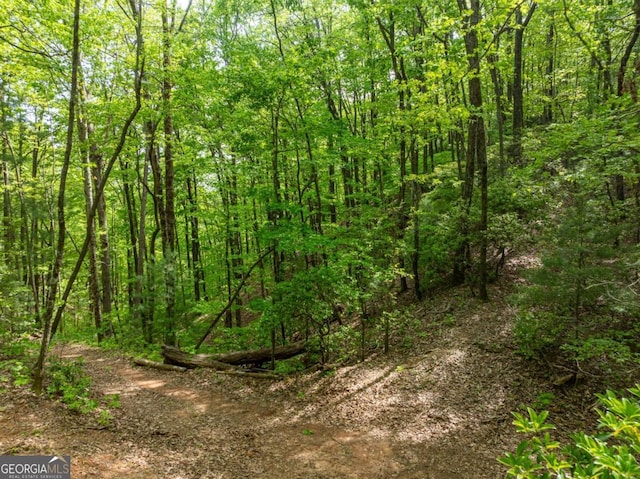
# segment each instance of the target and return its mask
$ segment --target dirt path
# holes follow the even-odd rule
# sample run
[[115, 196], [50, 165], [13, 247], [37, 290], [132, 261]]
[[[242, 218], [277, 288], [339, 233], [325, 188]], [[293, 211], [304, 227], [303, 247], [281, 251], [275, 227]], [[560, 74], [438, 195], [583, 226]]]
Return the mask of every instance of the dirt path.
[[[276, 382], [219, 375], [207, 370], [179, 373], [137, 368], [126, 358], [81, 345], [67, 345], [57, 350], [62, 358], [83, 357], [97, 394], [119, 394], [121, 407], [113, 411], [115, 418], [109, 427], [102, 429], [83, 417], [67, 411], [63, 406], [34, 396], [23, 389], [0, 395], [0, 452], [15, 454], [71, 454], [74, 478], [203, 478], [328, 479], [332, 478], [481, 479], [504, 477], [504, 471], [495, 458], [519, 442], [511, 425], [511, 411], [532, 400], [546, 386], [535, 379], [512, 352], [511, 311], [498, 299], [486, 304], [454, 296], [434, 302], [425, 302], [415, 310], [413, 342], [389, 357], [375, 356], [362, 363], [339, 369], [332, 374], [317, 373]], [[446, 300], [450, 308], [441, 314]]]

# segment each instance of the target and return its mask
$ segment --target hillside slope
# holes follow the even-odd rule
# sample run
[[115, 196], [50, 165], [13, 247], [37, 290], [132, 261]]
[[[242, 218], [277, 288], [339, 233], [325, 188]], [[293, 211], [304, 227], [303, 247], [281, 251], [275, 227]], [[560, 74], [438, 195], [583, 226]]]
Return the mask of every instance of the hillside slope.
[[376, 354], [361, 363], [335, 369], [332, 373], [317, 372], [276, 381], [238, 378], [200, 369], [186, 373], [162, 372], [133, 366], [128, 358], [78, 344], [57, 346], [57, 354], [64, 358], [83, 357], [97, 394], [119, 394], [121, 407], [113, 410], [114, 419], [108, 427], [98, 426], [94, 419], [69, 412], [63, 405], [33, 395], [25, 389], [11, 388], [0, 393], [0, 453], [5, 454], [70, 454], [73, 461], [73, 477], [112, 478], [317, 478], [483, 479], [504, 477], [504, 470], [495, 459], [505, 451], [514, 449], [520, 440], [511, 424], [511, 411], [537, 402], [543, 392], [554, 396], [549, 405], [561, 437], [578, 428], [590, 428], [594, 420], [592, 387], [588, 382], [560, 389], [552, 387], [553, 365], [543, 367], [526, 362], [515, 354], [512, 333], [513, 312], [504, 300], [519, 276], [512, 263], [511, 272], [491, 288], [491, 303], [478, 302], [464, 289], [454, 290], [422, 303], [408, 306], [404, 314], [413, 330], [411, 343], [395, 346], [389, 355]]

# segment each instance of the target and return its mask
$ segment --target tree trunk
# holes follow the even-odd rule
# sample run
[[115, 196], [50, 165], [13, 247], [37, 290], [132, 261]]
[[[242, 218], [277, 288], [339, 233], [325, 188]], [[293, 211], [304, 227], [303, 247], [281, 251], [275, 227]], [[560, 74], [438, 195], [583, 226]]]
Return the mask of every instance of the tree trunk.
[[138, 319], [138, 299], [135, 292], [135, 285], [137, 280], [135, 272], [135, 267], [138, 258], [137, 237], [137, 227], [135, 205], [135, 200], [131, 181], [129, 179], [130, 165], [128, 161], [124, 161], [120, 158], [120, 167], [124, 174], [123, 185], [123, 191], [127, 212], [127, 216], [129, 243], [127, 250], [128, 278], [127, 282], [128, 302], [131, 309], [131, 314], [134, 319]]
[[81, 78], [78, 90], [79, 94], [77, 122], [79, 144], [82, 157], [84, 180], [84, 192], [87, 216], [86, 234], [89, 239], [88, 248], [89, 274], [89, 289], [90, 307], [94, 320], [98, 342], [102, 342], [104, 338], [100, 289], [98, 272], [97, 245], [95, 226], [95, 219], [90, 217], [90, 212], [94, 206], [94, 195], [90, 148], [90, 135], [92, 127], [85, 116], [84, 107], [86, 103], [86, 94], [84, 82]]
[[[479, 275], [480, 299], [488, 300], [487, 283], [487, 247], [486, 236], [488, 213], [487, 178], [488, 170], [487, 166], [486, 135], [482, 109], [483, 109], [482, 90], [480, 76], [480, 58], [478, 50], [478, 41], [477, 26], [480, 21], [480, 0], [471, 0], [469, 8], [466, 4], [466, 0], [458, 0], [461, 13], [465, 14], [465, 44], [470, 73], [468, 84], [471, 110], [468, 122], [468, 139], [466, 157], [466, 168], [465, 181], [463, 187], [464, 215], [462, 227], [463, 241], [458, 252], [461, 256], [456, 262], [461, 262], [454, 274], [463, 275], [468, 255], [469, 214], [473, 196], [473, 183], [475, 168], [479, 168], [481, 195], [481, 218], [479, 227], [480, 243], [480, 254]], [[467, 15], [467, 11], [472, 12]]]
[[174, 165], [173, 150], [174, 136], [172, 106], [173, 83], [171, 70], [172, 66], [172, 40], [174, 21], [174, 7], [169, 5], [167, 0], [162, 11], [163, 59], [163, 71], [162, 96], [164, 119], [163, 129], [164, 137], [164, 183], [165, 203], [164, 214], [161, 218], [164, 261], [166, 312], [164, 337], [166, 343], [172, 345], [176, 343], [175, 328], [176, 283], [175, 233], [176, 229], [175, 208]]
[[[235, 170], [236, 166], [236, 158], [232, 155], [232, 166], [233, 170], [229, 182], [229, 200], [230, 218], [231, 222], [229, 226], [230, 230], [229, 241], [231, 260], [231, 266], [232, 274], [229, 283], [229, 292], [232, 288], [231, 281], [237, 283], [242, 281], [244, 263], [242, 251], [242, 236], [240, 230], [240, 218], [238, 210], [237, 175]], [[235, 326], [242, 327], [242, 299], [239, 294], [236, 298], [236, 308], [234, 312]]]
[[553, 112], [553, 107], [555, 100], [556, 93], [555, 78], [556, 39], [555, 26], [553, 18], [546, 39], [546, 43], [548, 58], [546, 70], [546, 76], [547, 88], [546, 93], [547, 99], [544, 106], [543, 115], [543, 120], [546, 125], [552, 122], [554, 117]]
[[528, 12], [524, 20], [520, 4], [515, 9], [516, 25], [514, 36], [514, 64], [513, 87], [513, 133], [512, 156], [514, 163], [520, 164], [522, 160], [522, 133], [524, 126], [524, 115], [523, 74], [523, 51], [524, 31], [537, 7], [537, 2], [530, 2]]
[[[618, 97], [622, 96], [625, 91], [625, 79], [628, 62], [633, 52], [636, 43], [640, 35], [640, 0], [634, 0], [634, 4], [633, 8], [635, 20], [634, 28], [630, 39], [621, 58], [617, 78], [617, 93]], [[628, 90], [631, 91], [630, 87]]]
[[160, 363], [153, 361], [145, 359], [139, 358], [134, 358], [133, 362], [135, 365], [147, 367], [160, 370], [178, 372], [183, 372], [187, 370], [187, 368], [181, 366], [177, 366], [169, 364]]
[[189, 211], [191, 258], [193, 273], [194, 299], [197, 302], [201, 301], [203, 295], [206, 295], [206, 287], [204, 273], [204, 269], [202, 264], [200, 242], [197, 193], [197, 179], [194, 171], [187, 179], [187, 191], [189, 206]]
[[505, 115], [503, 103], [504, 88], [500, 74], [497, 65], [498, 59], [497, 54], [491, 54], [486, 57], [489, 64], [490, 73], [493, 85], [496, 105], [496, 118], [498, 131], [499, 151], [499, 167], [501, 176], [506, 176], [507, 166], [505, 159], [504, 136], [504, 131]]
[[153, 319], [152, 310], [149, 306], [144, 294], [145, 276], [145, 263], [147, 259], [147, 249], [146, 244], [147, 238], [146, 231], [148, 191], [148, 184], [150, 168], [150, 159], [155, 153], [153, 138], [153, 133], [148, 140], [147, 149], [143, 166], [143, 174], [142, 185], [140, 195], [140, 206], [137, 239], [137, 244], [138, 256], [135, 265], [136, 285], [134, 309], [140, 320], [144, 339], [147, 344], [153, 343]]
[[[415, 136], [411, 139], [410, 149], [411, 167], [411, 172], [414, 178], [411, 183], [411, 196], [413, 245], [411, 256], [412, 270], [414, 285], [414, 292], [418, 300], [423, 300], [423, 293], [421, 285], [421, 276], [419, 264], [420, 256], [420, 217], [419, 212], [422, 193], [421, 185], [417, 177], [419, 174], [419, 153]], [[426, 158], [423, 160], [426, 162]]]
[[[55, 259], [51, 269], [50, 281], [51, 287], [46, 300], [46, 307], [43, 319], [43, 333], [40, 350], [37, 361], [34, 367], [34, 375], [33, 389], [39, 394], [42, 390], [44, 375], [44, 365], [49, 344], [59, 325], [68, 299], [81, 268], [89, 248], [89, 236], [85, 234], [85, 239], [60, 301], [60, 305], [56, 308], [57, 289], [64, 251], [64, 240], [66, 233], [66, 227], [64, 211], [66, 180], [68, 172], [73, 142], [73, 134], [75, 107], [77, 93], [79, 58], [79, 32], [80, 0], [75, 0], [74, 10], [71, 89], [69, 103], [69, 113], [67, 135], [67, 140], [63, 164], [60, 175], [60, 184], [57, 201], [57, 209], [58, 225]], [[136, 63], [134, 73], [135, 106], [125, 121], [118, 141], [108, 163], [102, 180], [96, 191], [96, 195], [102, 195], [111, 170], [124, 147], [130, 127], [141, 108], [141, 79], [144, 74], [142, 60], [142, 32], [140, 8], [134, 9], [135, 1], [131, 0], [133, 15], [136, 20]], [[96, 213], [95, 204], [88, 215], [88, 221], [92, 221]]]
[[57, 201], [57, 236], [55, 254], [51, 269], [50, 284], [46, 302], [46, 308], [43, 320], [43, 331], [39, 353], [33, 372], [33, 390], [39, 395], [42, 391], [45, 361], [53, 331], [53, 319], [56, 303], [58, 284], [62, 267], [66, 234], [65, 202], [66, 198], [66, 183], [72, 152], [78, 84], [79, 56], [79, 34], [80, 12], [80, 0], [74, 0], [73, 34], [71, 82], [68, 106], [68, 117], [65, 150], [60, 174]]
[[[397, 54], [395, 31], [396, 24], [394, 14], [389, 14], [389, 26], [385, 26], [380, 16], [376, 18], [377, 24], [387, 46], [390, 55], [394, 77], [399, 84], [398, 93], [398, 109], [401, 115], [410, 108], [410, 90], [407, 84], [408, 79], [405, 70], [403, 57]], [[407, 189], [406, 185], [408, 149], [407, 144], [407, 133], [406, 128], [402, 122], [398, 130], [399, 141], [399, 148], [398, 155], [400, 175], [399, 180], [398, 201], [398, 240], [403, 241], [409, 219], [409, 202], [407, 202]], [[400, 278], [400, 292], [408, 291], [407, 274], [402, 274]], [[401, 253], [397, 263], [402, 272], [405, 267], [405, 255]]]
[[3, 219], [2, 221], [4, 230], [3, 247], [4, 262], [10, 272], [15, 267], [12, 263], [12, 253], [14, 249], [15, 233], [13, 227], [13, 223], [11, 203], [10, 175], [8, 162], [5, 160], [8, 156], [6, 141], [3, 141], [2, 153], [2, 171], [3, 193]]
[[[106, 202], [104, 194], [94, 198], [97, 203], [97, 211], [99, 232], [98, 237], [99, 242], [100, 272], [102, 295], [102, 311], [108, 324], [109, 328], [106, 332], [112, 332], [110, 314], [112, 310], [113, 296], [113, 288], [111, 270], [111, 255], [109, 237], [109, 231]], [[94, 142], [90, 146], [92, 168], [95, 188], [102, 182], [102, 176], [104, 168], [104, 163], [102, 155], [98, 153]]]

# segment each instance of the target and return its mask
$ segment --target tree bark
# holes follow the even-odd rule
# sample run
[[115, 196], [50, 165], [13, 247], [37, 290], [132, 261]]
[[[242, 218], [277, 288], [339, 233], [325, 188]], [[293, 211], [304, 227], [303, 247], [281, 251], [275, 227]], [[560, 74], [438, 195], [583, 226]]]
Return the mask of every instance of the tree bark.
[[546, 70], [546, 75], [547, 89], [546, 93], [547, 99], [544, 106], [543, 115], [543, 121], [547, 124], [551, 123], [554, 117], [553, 112], [553, 108], [556, 94], [555, 77], [556, 45], [556, 36], [554, 19], [553, 18], [546, 39], [546, 43], [548, 58]]
[[164, 182], [165, 204], [164, 214], [161, 218], [165, 275], [166, 299], [166, 319], [164, 335], [167, 344], [175, 344], [176, 340], [175, 331], [176, 279], [175, 211], [174, 165], [173, 150], [174, 136], [172, 106], [172, 99], [173, 83], [171, 70], [172, 64], [172, 42], [174, 15], [174, 10], [166, 1], [162, 13], [163, 55], [163, 70], [162, 97], [164, 113], [163, 131], [164, 135]]
[[625, 91], [625, 79], [628, 62], [633, 52], [636, 43], [640, 35], [640, 0], [634, 0], [634, 6], [633, 6], [635, 21], [633, 32], [628, 44], [627, 45], [624, 53], [620, 61], [620, 65], [618, 70], [617, 83], [617, 93], [618, 97], [622, 96]]
[[[2, 170], [3, 192], [3, 213], [4, 243], [3, 252], [5, 264], [9, 270], [12, 270], [14, 266], [12, 263], [12, 252], [14, 248], [15, 234], [13, 224], [11, 201], [10, 176], [8, 163], [6, 159], [8, 156], [6, 145], [6, 141], [3, 141], [2, 153]], [[6, 134], [4, 130], [2, 134]]]
[[169, 364], [161, 363], [140, 358], [135, 358], [132, 362], [136, 365], [167, 371], [182, 372], [186, 371], [187, 369], [186, 367], [178, 366]]
[[[99, 253], [100, 276], [101, 280], [102, 298], [102, 311], [106, 321], [109, 323], [109, 331], [113, 332], [111, 328], [111, 320], [109, 316], [112, 310], [113, 296], [113, 288], [111, 270], [111, 256], [106, 201], [104, 194], [95, 197], [97, 204]], [[101, 183], [104, 166], [103, 155], [97, 152], [97, 148], [94, 142], [90, 147], [91, 160], [92, 165], [94, 184], [94, 188]]]
[[144, 297], [145, 274], [146, 248], [147, 237], [146, 232], [148, 189], [148, 183], [150, 167], [150, 163], [149, 158], [156, 153], [154, 151], [153, 133], [151, 137], [147, 139], [148, 143], [143, 166], [143, 171], [142, 186], [140, 194], [140, 203], [139, 220], [137, 236], [137, 247], [138, 255], [135, 265], [136, 285], [134, 305], [134, 315], [139, 316], [145, 342], [149, 344], [153, 343], [153, 316], [150, 312], [150, 309]]
[[507, 166], [505, 159], [504, 136], [504, 131], [505, 115], [503, 102], [504, 88], [501, 76], [497, 66], [498, 58], [497, 54], [493, 53], [487, 56], [487, 60], [489, 64], [490, 74], [493, 83], [496, 106], [496, 118], [498, 131], [499, 151], [499, 167], [501, 176], [506, 176]]
[[[396, 26], [395, 17], [392, 11], [389, 15], [389, 23], [387, 27], [380, 17], [375, 18], [390, 55], [394, 77], [398, 84], [398, 109], [402, 117], [410, 107], [411, 90], [407, 83], [408, 79], [404, 64], [404, 58], [398, 54], [396, 46]], [[398, 133], [399, 138], [398, 155], [400, 173], [398, 195], [398, 227], [399, 241], [403, 241], [409, 220], [409, 203], [407, 199], [407, 188], [405, 179], [407, 175], [407, 159], [410, 155], [407, 146], [407, 133], [405, 125], [401, 121]], [[408, 290], [407, 274], [402, 274], [400, 278], [400, 291], [404, 292]], [[397, 263], [402, 272], [405, 267], [405, 256], [401, 253]]]
[[209, 367], [215, 369], [229, 369], [229, 365], [236, 365], [259, 364], [271, 361], [273, 356], [276, 360], [287, 359], [299, 355], [308, 351], [308, 347], [307, 343], [303, 341], [273, 348], [270, 347], [257, 350], [240, 351], [223, 354], [193, 354], [182, 351], [172, 346], [167, 345], [163, 345], [162, 354], [166, 363], [190, 368], [199, 367]]

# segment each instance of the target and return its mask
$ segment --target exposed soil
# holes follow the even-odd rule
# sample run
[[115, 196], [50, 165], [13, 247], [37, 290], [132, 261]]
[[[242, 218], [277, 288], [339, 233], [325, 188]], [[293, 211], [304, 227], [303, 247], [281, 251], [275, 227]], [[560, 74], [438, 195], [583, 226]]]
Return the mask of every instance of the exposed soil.
[[491, 291], [492, 301], [486, 304], [471, 298], [468, 289], [461, 289], [411, 307], [411, 341], [394, 347], [390, 355], [374, 354], [364, 362], [336, 369], [332, 373], [318, 372], [275, 381], [220, 375], [208, 370], [195, 370], [184, 373], [160, 371], [133, 366], [129, 358], [82, 345], [60, 345], [54, 353], [65, 358], [82, 356], [97, 395], [119, 394], [121, 407], [113, 410], [114, 418], [107, 427], [98, 425], [94, 417], [72, 413], [62, 404], [37, 396], [22, 387], [0, 393], [0, 454], [60, 454], [72, 455], [72, 478], [195, 478], [336, 479], [341, 478], [472, 479], [504, 477], [504, 469], [495, 458], [515, 448], [520, 439], [513, 428], [511, 412], [535, 401], [542, 392], [554, 393], [551, 419], [558, 424], [560, 437], [577, 428], [590, 428], [595, 418], [593, 393], [600, 389], [591, 381], [555, 389], [550, 382], [558, 371], [524, 361], [515, 354], [512, 336], [513, 313], [504, 300], [516, 275], [503, 278]]

